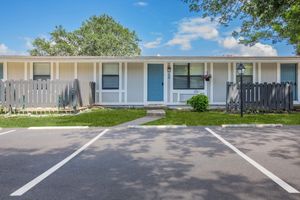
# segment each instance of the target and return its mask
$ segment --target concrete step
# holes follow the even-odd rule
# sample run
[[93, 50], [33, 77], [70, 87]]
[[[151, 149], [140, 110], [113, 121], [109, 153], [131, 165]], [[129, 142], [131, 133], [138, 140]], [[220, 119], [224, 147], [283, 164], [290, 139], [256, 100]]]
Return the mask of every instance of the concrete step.
[[165, 105], [158, 104], [154, 104], [152, 105], [148, 105], [144, 107], [145, 109], [150, 110], [159, 110], [167, 108], [167, 106]]
[[156, 109], [154, 110], [147, 110], [147, 116], [164, 117], [165, 115], [165, 110], [161, 109]]

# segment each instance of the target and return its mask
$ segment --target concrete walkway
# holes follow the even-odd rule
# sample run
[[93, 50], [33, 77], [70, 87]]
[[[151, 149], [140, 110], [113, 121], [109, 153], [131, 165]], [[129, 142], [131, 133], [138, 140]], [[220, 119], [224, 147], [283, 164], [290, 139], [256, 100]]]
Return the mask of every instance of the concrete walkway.
[[161, 109], [156, 109], [152, 110], [151, 109], [147, 110], [147, 113], [145, 117], [139, 118], [135, 120], [131, 121], [121, 124], [113, 127], [116, 128], [122, 128], [130, 126], [135, 126], [140, 125], [153, 121], [160, 119], [164, 117], [165, 117], [165, 110]]
[[163, 117], [159, 116], [144, 116], [146, 117], [139, 118], [135, 120], [131, 121], [115, 126], [113, 127], [116, 128], [122, 128], [126, 127], [131, 126], [141, 125], [145, 123], [157, 120]]

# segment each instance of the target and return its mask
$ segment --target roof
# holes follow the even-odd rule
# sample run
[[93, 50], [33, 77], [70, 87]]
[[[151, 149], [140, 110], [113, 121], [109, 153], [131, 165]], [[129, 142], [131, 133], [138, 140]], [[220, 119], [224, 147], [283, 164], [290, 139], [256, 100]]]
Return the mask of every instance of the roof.
[[113, 62], [154, 62], [158, 61], [163, 62], [172, 62], [197, 61], [210, 62], [214, 61], [215, 62], [230, 61], [234, 62], [235, 61], [253, 61], [272, 62], [279, 61], [300, 62], [300, 56], [22, 56], [12, 55], [6, 56], [0, 56], [0, 61], [6, 60], [7, 61], [51, 61], [72, 62], [76, 61], [89, 62], [98, 62], [102, 61]]

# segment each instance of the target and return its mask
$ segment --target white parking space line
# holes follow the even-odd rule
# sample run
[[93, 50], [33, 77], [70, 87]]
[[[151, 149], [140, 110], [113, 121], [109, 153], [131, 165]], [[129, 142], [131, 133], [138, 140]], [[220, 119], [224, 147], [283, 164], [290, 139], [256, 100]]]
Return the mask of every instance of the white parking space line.
[[12, 196], [21, 196], [28, 191], [38, 184], [64, 165], [72, 159], [83, 151], [98, 139], [103, 136], [103, 135], [109, 131], [109, 129], [106, 129], [103, 131], [87, 143], [66, 158], [49, 169], [37, 177], [20, 188], [14, 192], [9, 195]]
[[276, 183], [289, 193], [300, 193], [300, 192], [281, 179], [271, 172], [249, 157], [234, 146], [228, 142], [219, 135], [215, 133], [215, 132], [208, 128], [205, 128], [207, 131], [217, 138], [223, 143], [227, 146], [244, 159], [260, 171]]
[[0, 133], [0, 136], [3, 135], [13, 132], [17, 131], [15, 130], [11, 130], [4, 132]]

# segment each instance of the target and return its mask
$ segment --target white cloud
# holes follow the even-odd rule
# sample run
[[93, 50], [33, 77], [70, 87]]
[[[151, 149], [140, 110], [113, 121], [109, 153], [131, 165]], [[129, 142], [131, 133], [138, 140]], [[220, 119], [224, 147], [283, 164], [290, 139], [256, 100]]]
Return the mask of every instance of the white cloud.
[[137, 1], [139, 2], [135, 2], [134, 5], [135, 6], [144, 7], [148, 6], [148, 3], [144, 1]]
[[8, 52], [8, 47], [4, 44], [0, 44], [0, 55], [6, 55]]
[[216, 40], [219, 36], [219, 31], [217, 30], [218, 26], [216, 22], [212, 22], [209, 17], [203, 18], [199, 17], [197, 18], [186, 18], [180, 21], [178, 25], [178, 29], [173, 38], [167, 42], [167, 45], [171, 46], [178, 45], [180, 46], [182, 50], [188, 50], [192, 48], [191, 42], [199, 39], [212, 40]]
[[159, 37], [154, 40], [155, 41], [148, 42], [142, 45], [146, 48], [151, 49], [159, 47], [161, 43], [162, 39], [163, 38]]
[[25, 40], [25, 44], [27, 49], [33, 49], [33, 44], [32, 46], [33, 39], [29, 37], [24, 37], [23, 39]]
[[1, 43], [0, 44], [0, 55], [10, 55], [15, 54], [15, 51], [12, 50], [8, 48], [5, 44]]
[[276, 56], [278, 55], [277, 50], [270, 45], [259, 43], [254, 44], [256, 45], [250, 46], [245, 46], [244, 44], [240, 44], [238, 40], [231, 36], [232, 37], [228, 37], [219, 40], [219, 44], [226, 49], [230, 50], [232, 55], [251, 56]]
[[[225, 54], [248, 56], [277, 56], [277, 50], [270, 45], [259, 43], [252, 46], [245, 46], [244, 44], [240, 44], [238, 40], [229, 35], [233, 32], [223, 32], [221, 37], [218, 24], [216, 21], [211, 21], [209, 17], [204, 18], [198, 17], [196, 18], [184, 18], [183, 20], [179, 21], [178, 25], [177, 30], [172, 39], [167, 42], [166, 45], [171, 46], [179, 45], [182, 50], [191, 50], [193, 42], [201, 39], [218, 42], [220, 46], [231, 52]], [[234, 31], [240, 31], [240, 28], [235, 28]]]
[[1, 43], [0, 44], [0, 55], [28, 55], [28, 53], [26, 52], [21, 52], [13, 50], [7, 47], [5, 44]]

